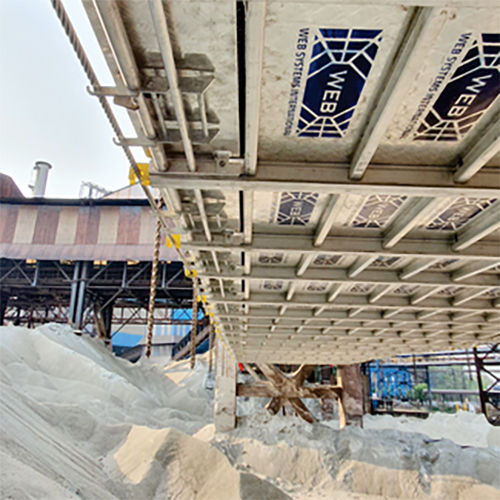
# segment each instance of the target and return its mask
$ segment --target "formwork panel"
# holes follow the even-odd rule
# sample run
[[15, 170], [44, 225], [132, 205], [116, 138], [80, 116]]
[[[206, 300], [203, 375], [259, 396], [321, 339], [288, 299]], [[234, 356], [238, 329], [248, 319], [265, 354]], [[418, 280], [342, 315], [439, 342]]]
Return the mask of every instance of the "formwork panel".
[[[500, 165], [495, 125], [498, 109], [498, 18], [489, 0], [479, 0], [479, 7], [468, 0], [423, 0], [418, 8], [408, 0], [352, 1], [245, 1], [173, 1], [163, 2], [177, 70], [182, 73], [187, 54], [203, 54], [214, 67], [214, 79], [206, 90], [207, 105], [219, 119], [220, 130], [210, 143], [193, 145], [194, 161], [184, 162], [181, 142], [165, 145], [168, 165], [165, 172], [150, 172], [151, 185], [163, 189], [165, 202], [176, 206], [183, 252], [196, 274], [213, 315], [214, 330], [226, 340], [239, 361], [284, 363], [347, 364], [403, 353], [466, 347], [498, 339], [500, 195], [494, 167]], [[152, 18], [145, 1], [117, 1], [139, 70], [146, 74], [149, 62], [159, 60], [158, 71], [164, 71]], [[231, 150], [230, 165], [208, 155], [219, 149]], [[162, 136], [152, 106], [148, 106], [157, 136]], [[185, 95], [184, 110], [188, 117], [194, 113]], [[245, 148], [238, 146], [238, 136], [245, 136]]]
[[[264, 38], [261, 114], [259, 136], [259, 158], [269, 160], [318, 161], [339, 162], [347, 160], [360, 136], [367, 111], [372, 106], [387, 64], [392, 57], [403, 35], [409, 12], [407, 8], [399, 7], [348, 5], [325, 3], [304, 4], [279, 2], [268, 2]], [[327, 118], [314, 120], [307, 110], [317, 112], [321, 110], [321, 98], [328, 89], [332, 92], [325, 97], [323, 110], [339, 102], [334, 112], [319, 113]], [[327, 47], [331, 49], [330, 55], [321, 53]]]
[[[486, 126], [493, 121], [498, 110], [500, 55], [500, 28], [497, 15], [492, 14], [491, 9], [448, 9], [440, 9], [442, 25], [425, 57], [421, 60], [412, 85], [393, 117], [390, 125], [373, 159], [373, 163], [383, 163], [452, 165], [456, 163], [459, 154], [473, 145], [481, 136]], [[498, 153], [488, 164], [498, 166], [500, 160]]]

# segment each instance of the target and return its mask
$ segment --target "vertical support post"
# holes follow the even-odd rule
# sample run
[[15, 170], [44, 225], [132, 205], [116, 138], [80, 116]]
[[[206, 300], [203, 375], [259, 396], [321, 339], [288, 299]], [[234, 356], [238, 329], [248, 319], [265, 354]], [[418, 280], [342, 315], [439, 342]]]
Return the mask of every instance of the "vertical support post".
[[367, 373], [363, 373], [361, 376], [362, 387], [363, 401], [363, 414], [372, 414], [371, 401], [370, 378], [370, 377]]
[[432, 410], [432, 399], [431, 382], [430, 375], [429, 366], [426, 366], [426, 375], [427, 391], [427, 395], [429, 403], [429, 412], [433, 411]]
[[17, 306], [16, 313], [16, 319], [14, 321], [14, 326], [19, 326], [21, 323], [21, 309], [18, 307]]
[[481, 412], [487, 417], [486, 404], [486, 395], [484, 391], [481, 375], [482, 367], [482, 361], [477, 352], [476, 346], [473, 350], [475, 365], [476, 369], [477, 381], [479, 396], [481, 408]]
[[214, 402], [214, 421], [216, 432], [227, 432], [233, 430], [236, 425], [236, 364], [231, 358], [224, 348], [219, 338], [216, 337], [215, 347], [216, 351], [215, 383]]
[[[316, 367], [315, 372], [315, 382], [319, 382], [321, 384], [332, 384], [332, 368], [329, 366], [322, 366], [320, 367]], [[326, 421], [329, 420], [333, 420], [334, 416], [334, 400], [331, 398], [321, 398], [321, 412], [322, 420]]]
[[213, 326], [211, 325], [208, 327], [210, 328], [209, 339], [209, 365], [208, 370], [209, 374], [211, 374], [213, 369], [213, 361], [214, 341], [214, 335]]
[[69, 310], [68, 317], [68, 322], [75, 328], [76, 316], [76, 307], [78, 292], [78, 282], [81, 264], [78, 260], [74, 265], [73, 274], [73, 278], [71, 284], [71, 290]]
[[33, 279], [31, 285], [33, 287], [37, 287], [38, 285], [39, 276], [40, 272], [40, 261], [37, 260], [35, 266], [35, 270]]
[[75, 316], [74, 323], [74, 329], [81, 330], [83, 326], [83, 315], [85, 306], [86, 284], [88, 273], [89, 262], [85, 261], [81, 265], [81, 273], [79, 279], [77, 296]]
[[338, 366], [338, 382], [342, 389], [342, 395], [339, 401], [339, 428], [342, 429], [349, 425], [356, 425], [362, 427], [363, 405], [363, 393], [360, 367], [359, 363], [354, 365]]
[[99, 340], [100, 338], [106, 344], [106, 330], [102, 310], [99, 305], [96, 299], [93, 306], [93, 313], [94, 311], [93, 317]]
[[191, 331], [190, 362], [190, 366], [192, 370], [195, 367], [196, 355], [196, 341], [198, 325], [198, 290], [197, 281], [196, 277], [193, 277], [192, 282], [193, 291], [192, 304], [192, 324]]
[[145, 354], [148, 359], [151, 355], [151, 347], [153, 334], [154, 318], [154, 313], [156, 293], [157, 275], [160, 248], [161, 234], [161, 221], [158, 216], [156, 222], [154, 247], [152, 265], [151, 271], [150, 292], [148, 311], [147, 328], [147, 332], [146, 349]]
[[105, 334], [104, 342], [108, 349], [108, 350], [112, 352], [112, 325], [113, 309], [114, 303], [112, 302], [102, 309], [101, 312], [103, 323]]
[[413, 372], [414, 382], [413, 380], [413, 385], [417, 385], [418, 383], [417, 376], [417, 372], [416, 359], [414, 354], [412, 354]]

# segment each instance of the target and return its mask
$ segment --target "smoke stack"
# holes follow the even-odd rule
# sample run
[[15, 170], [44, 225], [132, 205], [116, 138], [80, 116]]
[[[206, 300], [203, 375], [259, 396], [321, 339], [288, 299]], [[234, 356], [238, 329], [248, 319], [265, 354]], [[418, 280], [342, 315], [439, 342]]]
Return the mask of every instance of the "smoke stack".
[[48, 175], [49, 171], [52, 167], [50, 163], [43, 161], [37, 161], [33, 168], [34, 176], [34, 180], [29, 186], [32, 190], [32, 197], [44, 197], [45, 193]]

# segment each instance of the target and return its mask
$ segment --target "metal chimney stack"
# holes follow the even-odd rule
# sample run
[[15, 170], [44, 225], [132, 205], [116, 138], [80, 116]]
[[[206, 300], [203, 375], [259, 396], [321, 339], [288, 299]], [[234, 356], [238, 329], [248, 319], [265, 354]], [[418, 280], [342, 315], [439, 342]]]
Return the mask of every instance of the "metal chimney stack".
[[33, 168], [34, 174], [34, 178], [33, 182], [29, 186], [32, 190], [32, 197], [44, 197], [45, 193], [48, 175], [49, 171], [52, 167], [50, 163], [43, 161], [37, 161]]

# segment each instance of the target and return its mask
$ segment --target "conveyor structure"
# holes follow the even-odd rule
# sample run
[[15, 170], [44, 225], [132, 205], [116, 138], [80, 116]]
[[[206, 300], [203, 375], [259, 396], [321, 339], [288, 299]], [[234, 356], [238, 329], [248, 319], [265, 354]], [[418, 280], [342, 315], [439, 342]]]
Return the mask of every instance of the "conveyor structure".
[[176, 221], [175, 233], [181, 235], [181, 254], [195, 274], [211, 308], [217, 333], [232, 356], [240, 362], [334, 364], [345, 365], [398, 354], [467, 347], [499, 339], [500, 141], [498, 137], [500, 39], [497, 4], [494, 0], [354, 0], [347, 2], [314, 0], [182, 1], [142, 0], [82, 0], [115, 82], [111, 88], [92, 83], [91, 92], [127, 108], [137, 136], [116, 138], [123, 148], [144, 147], [150, 156], [149, 177]]

